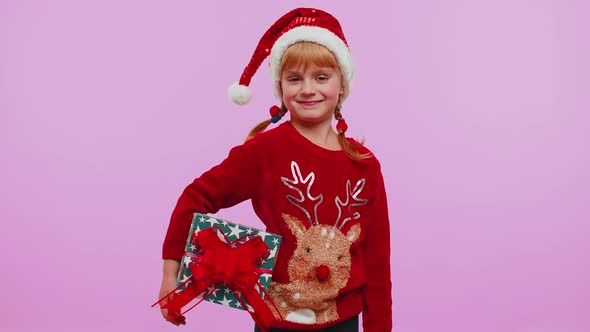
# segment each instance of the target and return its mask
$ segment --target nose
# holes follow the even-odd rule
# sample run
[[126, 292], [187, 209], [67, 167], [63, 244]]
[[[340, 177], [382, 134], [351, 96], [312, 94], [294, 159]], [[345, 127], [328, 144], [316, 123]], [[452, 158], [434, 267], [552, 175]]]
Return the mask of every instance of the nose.
[[316, 275], [318, 279], [320, 282], [324, 282], [329, 278], [330, 274], [330, 268], [325, 265], [321, 265], [316, 268]]
[[301, 86], [301, 94], [307, 95], [314, 94], [315, 92], [315, 88], [312, 80], [304, 79]]

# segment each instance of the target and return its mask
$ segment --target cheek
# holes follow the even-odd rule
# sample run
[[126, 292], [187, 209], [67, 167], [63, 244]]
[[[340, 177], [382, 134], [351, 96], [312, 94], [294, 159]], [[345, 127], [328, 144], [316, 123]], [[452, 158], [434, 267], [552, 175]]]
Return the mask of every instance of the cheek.
[[348, 280], [349, 274], [349, 269], [346, 267], [339, 267], [336, 274], [336, 279], [339, 280]]
[[296, 89], [290, 88], [288, 87], [282, 90], [282, 96], [284, 101], [289, 101], [294, 99], [297, 94], [297, 93]]
[[280, 91], [284, 99], [287, 98], [292, 99], [296, 94], [298, 90], [293, 86], [288, 84], [282, 84], [281, 87]]
[[340, 95], [340, 87], [337, 85], [330, 85], [332, 86], [328, 86], [324, 89], [323, 94], [327, 97], [331, 99], [338, 99]]
[[305, 260], [298, 258], [296, 258], [292, 260], [294, 275], [295, 279], [303, 278], [308, 275], [309, 269], [309, 265]]

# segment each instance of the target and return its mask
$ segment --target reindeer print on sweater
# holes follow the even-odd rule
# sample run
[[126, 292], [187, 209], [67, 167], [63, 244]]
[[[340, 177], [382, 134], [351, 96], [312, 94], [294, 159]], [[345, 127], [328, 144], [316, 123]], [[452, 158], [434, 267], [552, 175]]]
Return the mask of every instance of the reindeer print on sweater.
[[313, 171], [304, 177], [297, 162], [293, 161], [291, 165], [291, 177], [280, 177], [283, 184], [292, 190], [293, 195], [286, 195], [286, 199], [305, 214], [307, 220], [302, 220], [283, 212], [282, 217], [289, 230], [296, 239], [296, 247], [288, 265], [289, 283], [282, 284], [273, 281], [267, 291], [277, 307], [283, 319], [300, 324], [321, 324], [339, 319], [336, 302], [339, 292], [348, 282], [351, 271], [351, 260], [350, 249], [352, 244], [359, 239], [362, 227], [357, 222], [343, 234], [342, 228], [346, 223], [359, 218], [361, 214], [353, 210], [354, 207], [367, 204], [367, 200], [358, 196], [365, 186], [365, 179], [358, 180], [352, 190], [350, 179], [342, 185], [344, 200], [336, 196], [334, 201], [337, 217], [333, 224], [321, 224], [318, 218], [317, 207], [324, 202], [324, 194], [312, 195], [312, 188], [316, 176]]

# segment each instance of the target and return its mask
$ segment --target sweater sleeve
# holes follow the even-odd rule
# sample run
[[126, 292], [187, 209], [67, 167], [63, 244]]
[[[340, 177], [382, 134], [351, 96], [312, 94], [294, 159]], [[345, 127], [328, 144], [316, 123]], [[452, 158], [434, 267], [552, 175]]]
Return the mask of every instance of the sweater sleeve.
[[203, 174], [186, 187], [180, 196], [171, 217], [163, 245], [162, 258], [167, 259], [181, 260], [184, 251], [185, 243], [190, 227], [194, 213], [215, 213], [222, 208], [230, 207], [250, 198], [255, 194], [259, 183], [261, 169], [260, 164], [260, 156], [258, 136], [241, 145], [233, 148], [226, 159]]
[[392, 288], [390, 266], [390, 229], [386, 195], [384, 183], [379, 164], [377, 162], [377, 169], [373, 171], [375, 173], [374, 182], [376, 186], [376, 190], [371, 203], [371, 208], [369, 212], [369, 221], [363, 247], [363, 251], [367, 281], [363, 293], [364, 300], [363, 317], [363, 328], [365, 332], [384, 332], [392, 330], [392, 299], [391, 294]]

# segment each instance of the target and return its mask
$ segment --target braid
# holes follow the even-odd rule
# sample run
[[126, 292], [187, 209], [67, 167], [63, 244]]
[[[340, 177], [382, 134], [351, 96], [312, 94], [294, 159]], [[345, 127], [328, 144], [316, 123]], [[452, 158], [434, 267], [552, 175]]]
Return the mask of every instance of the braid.
[[[340, 103], [336, 108], [334, 112], [334, 118], [338, 121], [342, 121], [344, 120], [342, 116], [340, 108]], [[344, 132], [340, 132], [342, 133], [337, 133], [340, 135], [344, 135]]]
[[[271, 118], [263, 121], [257, 125], [250, 131], [245, 140], [246, 141], [247, 141], [253, 138], [256, 134], [264, 131], [273, 121], [274, 119]], [[286, 114], [287, 110], [286, 106], [283, 103], [280, 108], [280, 110], [278, 114], [281, 118]], [[275, 122], [279, 121], [277, 120], [278, 121], [274, 121]]]
[[340, 146], [345, 153], [350, 158], [354, 160], [360, 160], [372, 157], [371, 156], [371, 153], [360, 153], [359, 148], [364, 144], [353, 141], [352, 143], [347, 139], [345, 133], [348, 127], [345, 122], [344, 118], [342, 117], [341, 110], [341, 105], [339, 102], [338, 105], [334, 111], [334, 117], [337, 122], [337, 126], [338, 141]]

